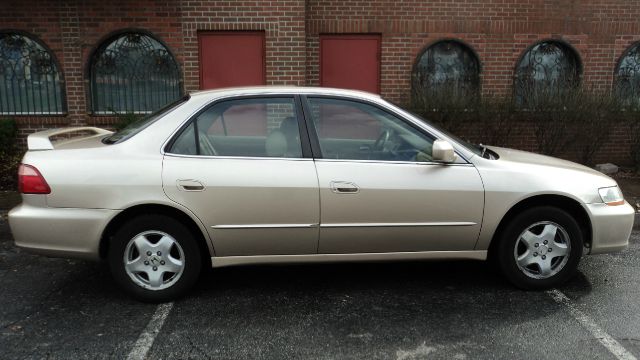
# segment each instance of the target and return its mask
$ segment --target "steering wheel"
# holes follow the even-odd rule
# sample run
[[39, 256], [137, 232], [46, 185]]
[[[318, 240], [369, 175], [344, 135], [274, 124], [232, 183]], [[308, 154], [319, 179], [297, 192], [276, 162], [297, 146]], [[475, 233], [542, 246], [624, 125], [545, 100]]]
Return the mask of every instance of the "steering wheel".
[[385, 145], [388, 141], [392, 133], [388, 130], [383, 130], [382, 132], [375, 142], [372, 148], [372, 150], [383, 150]]

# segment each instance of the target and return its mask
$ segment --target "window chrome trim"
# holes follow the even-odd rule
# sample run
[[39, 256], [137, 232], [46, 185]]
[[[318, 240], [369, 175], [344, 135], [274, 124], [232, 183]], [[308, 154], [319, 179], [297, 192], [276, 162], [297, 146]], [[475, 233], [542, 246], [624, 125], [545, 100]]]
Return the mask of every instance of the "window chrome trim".
[[186, 158], [201, 159], [208, 159], [231, 160], [274, 160], [297, 161], [312, 161], [315, 159], [309, 158], [304, 158], [274, 157], [261, 157], [239, 156], [224, 156], [202, 155], [195, 155], [181, 154], [167, 153], [163, 156], [170, 157]]
[[431, 162], [423, 162], [401, 161], [379, 160], [351, 159], [315, 159], [316, 162], [348, 162], [365, 163], [380, 164], [403, 165], [409, 165], [424, 166], [429, 165], [452, 166], [464, 166], [473, 167], [473, 164], [469, 163], [453, 163]]
[[473, 164], [469, 163], [453, 163], [431, 162], [392, 161], [388, 160], [376, 160], [354, 159], [334, 159], [312, 158], [268, 157], [233, 156], [192, 155], [169, 153], [165, 153], [162, 155], [169, 157], [185, 158], [204, 159], [235, 160], [275, 160], [298, 161], [332, 162], [349, 162], [364, 163], [379, 164], [402, 165], [410, 165], [425, 166], [429, 165], [452, 166], [458, 166], [473, 167]]

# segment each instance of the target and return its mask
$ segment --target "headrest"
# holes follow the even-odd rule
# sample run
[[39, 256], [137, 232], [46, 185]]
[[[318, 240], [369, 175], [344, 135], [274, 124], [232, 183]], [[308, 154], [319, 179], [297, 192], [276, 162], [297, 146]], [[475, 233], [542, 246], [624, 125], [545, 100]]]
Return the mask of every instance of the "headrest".
[[298, 130], [298, 125], [296, 120], [293, 116], [289, 116], [289, 117], [284, 118], [281, 123], [279, 128], [283, 133], [288, 134], [292, 134], [297, 132]]
[[286, 136], [284, 134], [281, 130], [275, 130], [270, 133], [266, 139], [265, 143], [265, 147], [266, 155], [270, 157], [283, 157], [286, 153], [288, 148]]

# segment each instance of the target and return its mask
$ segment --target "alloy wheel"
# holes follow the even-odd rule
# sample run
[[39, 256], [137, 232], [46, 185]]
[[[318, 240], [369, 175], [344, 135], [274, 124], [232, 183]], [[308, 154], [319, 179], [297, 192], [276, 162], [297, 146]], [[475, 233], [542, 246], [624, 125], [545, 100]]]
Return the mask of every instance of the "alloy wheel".
[[143, 232], [133, 237], [128, 243], [125, 249], [123, 260], [126, 273], [137, 285], [150, 290], [161, 290], [169, 287], [176, 283], [184, 272], [185, 264], [185, 256], [183, 250], [178, 242], [169, 234], [159, 231], [152, 230]]
[[546, 279], [552, 277], [560, 272], [568, 262], [571, 251], [571, 242], [567, 231], [561, 226], [556, 223], [548, 221], [541, 221], [533, 224], [526, 228], [520, 235], [515, 243], [514, 256], [518, 267], [526, 276], [536, 279]]

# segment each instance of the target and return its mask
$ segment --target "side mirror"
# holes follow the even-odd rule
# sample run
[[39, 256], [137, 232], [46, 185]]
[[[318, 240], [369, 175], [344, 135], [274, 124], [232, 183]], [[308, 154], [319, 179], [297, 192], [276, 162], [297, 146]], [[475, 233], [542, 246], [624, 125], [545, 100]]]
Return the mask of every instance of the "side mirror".
[[444, 140], [435, 140], [432, 147], [432, 158], [434, 162], [450, 163], [455, 162], [457, 158], [453, 147], [448, 141]]

